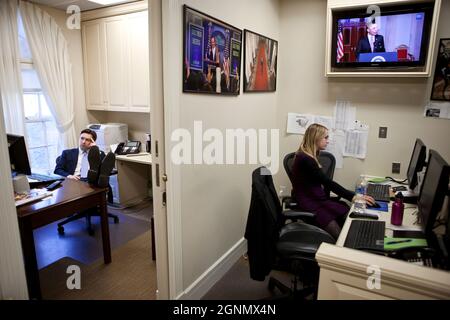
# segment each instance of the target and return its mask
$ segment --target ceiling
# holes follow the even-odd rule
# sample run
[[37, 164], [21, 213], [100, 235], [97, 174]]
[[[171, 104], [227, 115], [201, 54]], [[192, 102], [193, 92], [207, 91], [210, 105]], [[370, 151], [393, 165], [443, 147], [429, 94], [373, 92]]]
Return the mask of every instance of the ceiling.
[[[67, 7], [70, 5], [77, 5], [79, 6], [81, 11], [85, 11], [99, 8], [107, 6], [104, 6], [93, 2], [89, 2], [88, 0], [29, 0], [34, 3], [41, 4], [51, 7], [66, 11]], [[133, 2], [138, 1], [136, 0], [121, 0], [118, 4]]]

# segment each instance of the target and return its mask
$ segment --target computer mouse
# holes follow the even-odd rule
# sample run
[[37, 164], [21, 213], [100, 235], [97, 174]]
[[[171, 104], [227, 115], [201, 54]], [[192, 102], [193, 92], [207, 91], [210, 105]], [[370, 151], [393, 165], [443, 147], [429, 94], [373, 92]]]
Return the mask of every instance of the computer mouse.
[[376, 202], [372, 205], [368, 204], [369, 207], [375, 208], [379, 208], [382, 206], [378, 205], [380, 204]]

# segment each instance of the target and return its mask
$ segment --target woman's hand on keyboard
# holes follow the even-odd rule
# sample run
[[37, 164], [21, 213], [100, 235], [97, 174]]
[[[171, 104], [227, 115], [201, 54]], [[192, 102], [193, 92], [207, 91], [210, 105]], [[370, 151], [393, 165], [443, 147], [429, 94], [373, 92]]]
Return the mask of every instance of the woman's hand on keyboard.
[[370, 205], [374, 205], [375, 203], [375, 199], [372, 197], [368, 195], [364, 195], [364, 198], [366, 202]]

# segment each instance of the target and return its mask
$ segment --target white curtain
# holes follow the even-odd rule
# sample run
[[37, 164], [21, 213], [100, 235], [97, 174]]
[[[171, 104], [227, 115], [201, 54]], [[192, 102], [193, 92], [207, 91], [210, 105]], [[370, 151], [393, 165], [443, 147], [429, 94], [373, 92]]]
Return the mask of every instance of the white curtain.
[[74, 127], [74, 104], [72, 74], [68, 45], [62, 33], [62, 31], [52, 17], [38, 7], [28, 2], [20, 1], [20, 10], [24, 27], [33, 58], [33, 63], [37, 72], [50, 109], [56, 121], [57, 127], [62, 136], [59, 145], [59, 149], [73, 147], [77, 147], [77, 138]]
[[25, 134], [23, 99], [23, 94], [20, 64], [20, 57], [18, 39], [18, 32], [17, 13], [18, 9], [17, 0], [2, 0], [0, 3], [0, 88], [6, 132], [21, 135]]

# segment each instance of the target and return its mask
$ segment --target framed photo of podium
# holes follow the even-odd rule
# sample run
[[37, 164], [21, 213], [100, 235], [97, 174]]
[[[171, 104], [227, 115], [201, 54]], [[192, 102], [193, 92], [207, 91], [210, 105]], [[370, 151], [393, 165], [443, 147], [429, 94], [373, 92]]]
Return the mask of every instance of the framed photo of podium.
[[277, 70], [277, 59], [278, 43], [277, 41], [251, 31], [246, 29], [244, 32], [244, 41], [245, 45], [244, 58], [244, 64], [245, 68], [244, 77], [244, 92], [272, 92], [276, 91]]
[[438, 55], [436, 60], [436, 64], [433, 81], [431, 96], [430, 100], [450, 101], [450, 38], [446, 38], [444, 39], [440, 39], [438, 51]]
[[227, 95], [238, 95], [240, 91], [241, 54], [242, 34], [241, 30], [208, 15], [184, 5], [183, 10], [183, 84], [183, 92], [194, 93], [203, 93]]

